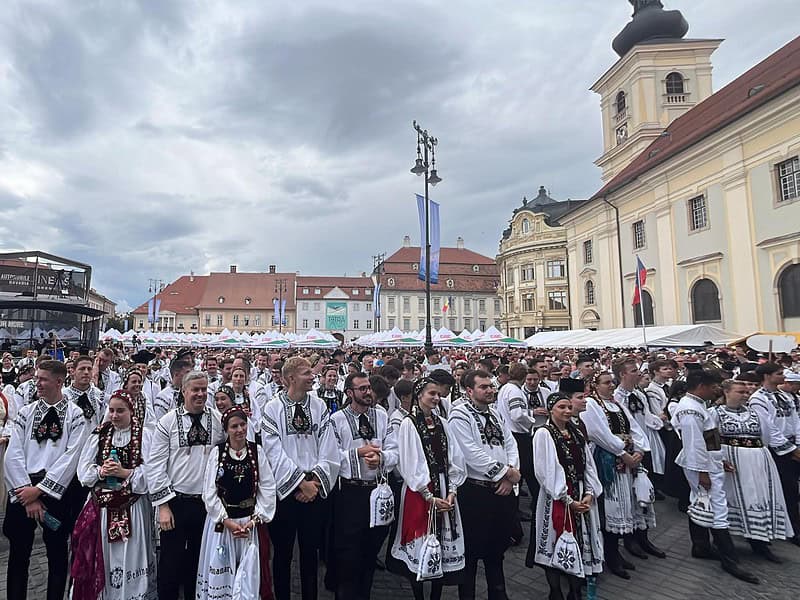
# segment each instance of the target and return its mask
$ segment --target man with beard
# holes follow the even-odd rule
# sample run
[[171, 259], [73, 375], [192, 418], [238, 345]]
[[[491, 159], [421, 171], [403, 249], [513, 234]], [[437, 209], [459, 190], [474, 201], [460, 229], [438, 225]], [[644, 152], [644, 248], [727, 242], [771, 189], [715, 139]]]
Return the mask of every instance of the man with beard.
[[349, 401], [347, 406], [333, 415], [332, 420], [337, 437], [341, 459], [339, 489], [334, 496], [333, 521], [332, 558], [335, 563], [337, 600], [370, 597], [377, 555], [388, 533], [389, 525], [370, 528], [370, 495], [381, 479], [381, 474], [393, 470], [399, 460], [396, 440], [385, 409], [375, 407], [369, 378], [363, 373], [349, 375], [345, 382], [345, 393]]
[[[465, 459], [467, 478], [458, 495], [465, 537], [466, 561], [464, 581], [459, 587], [459, 600], [474, 600], [478, 560], [484, 560], [488, 600], [507, 600], [503, 563], [504, 554], [517, 527], [516, 518], [517, 500], [514, 494], [514, 487], [521, 479], [517, 444], [511, 431], [494, 407], [495, 395], [490, 375], [484, 371], [469, 370], [463, 377], [467, 400], [454, 406], [449, 421], [451, 434], [457, 441]], [[528, 436], [527, 443], [532, 444]]]

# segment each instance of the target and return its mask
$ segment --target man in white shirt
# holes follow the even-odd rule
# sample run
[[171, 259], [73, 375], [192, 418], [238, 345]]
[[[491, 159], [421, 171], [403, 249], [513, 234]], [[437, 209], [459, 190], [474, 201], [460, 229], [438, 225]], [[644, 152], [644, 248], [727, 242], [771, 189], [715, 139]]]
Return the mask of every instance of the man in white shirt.
[[117, 372], [111, 369], [114, 361], [114, 352], [109, 348], [104, 348], [98, 352], [96, 357], [95, 368], [93, 375], [96, 376], [95, 384], [104, 394], [104, 401], [106, 405], [114, 392], [122, 387], [121, 378]]
[[303, 600], [317, 599], [317, 563], [326, 508], [324, 504], [338, 475], [340, 463], [339, 450], [327, 407], [321, 400], [311, 393], [314, 377], [310, 363], [304, 358], [295, 356], [288, 359], [283, 366], [281, 375], [288, 385], [288, 389], [277, 394], [266, 406], [263, 414], [261, 431], [264, 450], [268, 452], [277, 485], [278, 504], [274, 519], [269, 525], [270, 536], [274, 546], [273, 577], [276, 600], [290, 600], [291, 565], [296, 537], [299, 543], [301, 591]]
[[154, 413], [156, 420], [159, 420], [171, 410], [183, 405], [182, 388], [182, 383], [186, 374], [193, 370], [190, 361], [182, 360], [173, 360], [170, 365], [171, 383], [158, 393], [154, 402]]
[[381, 406], [375, 406], [369, 379], [364, 373], [348, 375], [345, 382], [345, 393], [350, 401], [346, 407], [334, 413], [331, 419], [337, 435], [341, 460], [339, 489], [333, 498], [332, 559], [335, 563], [336, 599], [370, 598], [377, 555], [388, 533], [389, 526], [370, 527], [371, 510], [370, 506], [371, 494], [378, 484], [382, 474], [393, 470], [399, 461], [397, 442], [386, 412]]
[[226, 438], [219, 417], [207, 407], [207, 375], [198, 371], [190, 371], [184, 376], [181, 390], [183, 402], [160, 418], [154, 432], [149, 455], [147, 478], [150, 499], [157, 512], [161, 549], [157, 575], [159, 600], [177, 600], [179, 588], [183, 584], [185, 600], [194, 600], [199, 557], [206, 514], [206, 510], [202, 498], [205, 470], [209, 453]]
[[5, 481], [9, 492], [2, 532], [9, 539], [10, 549], [7, 570], [7, 597], [11, 600], [24, 600], [27, 594], [29, 566], [37, 522], [42, 525], [44, 542], [47, 549], [48, 569], [47, 598], [63, 598], [68, 576], [68, 540], [80, 509], [79, 502], [82, 489], [75, 476], [79, 457], [88, 433], [85, 420], [80, 408], [63, 396], [62, 387], [67, 374], [65, 366], [60, 361], [46, 360], [39, 364], [36, 374], [37, 399], [21, 408], [14, 421], [5, 460]]
[[89, 432], [93, 431], [102, 421], [105, 415], [106, 404], [103, 392], [91, 383], [92, 378], [93, 360], [88, 356], [80, 356], [73, 361], [74, 365], [73, 379], [70, 386], [63, 388], [63, 394], [81, 409], [86, 420]]
[[[459, 600], [474, 600], [478, 560], [484, 560], [488, 600], [507, 600], [503, 563], [504, 555], [518, 526], [515, 517], [517, 506], [515, 488], [521, 477], [517, 444], [511, 431], [494, 407], [495, 395], [489, 372], [472, 370], [466, 372], [463, 378], [467, 396], [465, 401], [455, 406], [448, 422], [451, 434], [458, 444], [465, 458], [467, 477], [464, 485], [459, 489], [458, 500], [464, 529], [466, 562], [463, 582], [459, 587]], [[511, 366], [512, 378], [516, 365], [526, 371], [525, 366], [518, 363]]]
[[678, 402], [671, 421], [674, 428], [681, 436], [683, 448], [676, 458], [676, 464], [682, 467], [690, 487], [690, 499], [693, 504], [702, 495], [707, 495], [712, 513], [710, 526], [693, 522], [690, 511], [689, 527], [692, 544], [692, 556], [696, 558], [716, 558], [708, 538], [708, 530], [710, 529], [723, 569], [737, 578], [750, 583], [759, 584], [759, 579], [739, 566], [735, 548], [728, 529], [728, 511], [725, 490], [725, 468], [731, 468], [723, 463], [719, 432], [706, 407], [719, 397], [722, 378], [715, 372], [702, 369], [689, 370], [686, 379], [688, 393]]

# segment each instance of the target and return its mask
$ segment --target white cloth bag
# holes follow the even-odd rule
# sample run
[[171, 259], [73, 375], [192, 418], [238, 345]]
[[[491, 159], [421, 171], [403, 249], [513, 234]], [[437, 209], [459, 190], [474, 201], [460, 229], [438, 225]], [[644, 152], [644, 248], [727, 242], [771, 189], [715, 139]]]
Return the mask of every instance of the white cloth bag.
[[633, 486], [636, 499], [641, 508], [646, 508], [655, 502], [655, 492], [654, 487], [648, 476], [648, 472], [645, 468], [641, 467], [638, 471], [635, 477]]
[[260, 582], [260, 571], [259, 548], [256, 542], [255, 533], [255, 526], [250, 531], [248, 545], [238, 566], [233, 584], [232, 596], [232, 600], [251, 600], [259, 598]]
[[421, 546], [417, 572], [417, 581], [426, 581], [443, 577], [442, 562], [442, 556], [441, 545], [436, 535], [436, 509], [433, 503], [429, 509], [427, 533]]
[[390, 525], [394, 520], [395, 516], [394, 505], [395, 507], [394, 495], [389, 485], [385, 474], [382, 470], [379, 482], [375, 489], [370, 493], [370, 528]]
[[572, 523], [572, 516], [568, 505], [565, 504], [564, 529], [555, 544], [551, 561], [551, 566], [568, 574], [581, 578], [585, 576], [581, 549], [573, 533], [567, 530], [566, 524], [570, 523], [570, 528], [574, 530]]
[[696, 497], [688, 508], [687, 513], [691, 521], [703, 528], [713, 528], [714, 522], [714, 514], [711, 505], [711, 500], [709, 495], [705, 488], [700, 487]]

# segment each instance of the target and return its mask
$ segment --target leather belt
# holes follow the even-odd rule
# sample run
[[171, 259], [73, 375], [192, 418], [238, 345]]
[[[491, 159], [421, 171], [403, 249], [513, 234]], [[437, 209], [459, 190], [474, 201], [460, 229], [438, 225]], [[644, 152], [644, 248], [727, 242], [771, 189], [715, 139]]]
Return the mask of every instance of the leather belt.
[[378, 483], [376, 480], [368, 481], [369, 480], [349, 479], [341, 477], [340, 480], [341, 485], [357, 487], [377, 487]]
[[722, 436], [721, 441], [722, 445], [727, 445], [733, 447], [756, 448], [763, 448], [763, 441], [759, 438], [744, 438]]
[[487, 488], [493, 490], [497, 488], [497, 483], [492, 481], [476, 479], [472, 478], [466, 478], [466, 482], [476, 486]]
[[174, 492], [175, 494], [176, 498], [202, 501], [202, 494], [187, 494], [176, 491]]

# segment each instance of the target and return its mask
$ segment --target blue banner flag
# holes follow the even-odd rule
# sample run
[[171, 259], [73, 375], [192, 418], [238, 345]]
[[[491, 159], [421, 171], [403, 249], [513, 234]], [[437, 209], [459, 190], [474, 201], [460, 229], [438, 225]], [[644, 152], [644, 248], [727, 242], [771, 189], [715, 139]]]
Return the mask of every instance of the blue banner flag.
[[420, 227], [420, 258], [418, 272], [418, 278], [424, 282], [426, 278], [425, 272], [426, 266], [426, 252], [425, 241], [426, 237], [425, 220], [425, 198], [417, 193], [416, 197], [418, 208], [418, 215]]
[[152, 297], [148, 302], [148, 323], [153, 323], [154, 321], [154, 300]]
[[431, 200], [430, 203], [430, 238], [431, 246], [430, 269], [430, 280], [433, 285], [438, 283], [440, 256], [440, 227], [439, 204]]
[[374, 311], [374, 315], [376, 319], [380, 318], [381, 314], [380, 300], [380, 296], [381, 284], [378, 282], [374, 290], [373, 303]]

